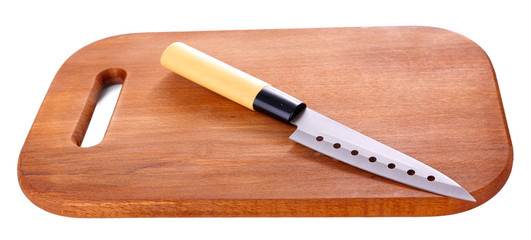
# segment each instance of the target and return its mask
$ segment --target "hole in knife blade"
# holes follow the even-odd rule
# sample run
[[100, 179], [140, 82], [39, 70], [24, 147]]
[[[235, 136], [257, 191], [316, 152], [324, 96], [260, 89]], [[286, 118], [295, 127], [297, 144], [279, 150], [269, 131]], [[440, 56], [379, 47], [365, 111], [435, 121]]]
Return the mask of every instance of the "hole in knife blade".
[[337, 149], [341, 148], [341, 144], [337, 143], [336, 143], [332, 146], [336, 149]]
[[411, 169], [407, 171], [407, 174], [411, 176], [415, 174], [415, 171]]
[[389, 163], [388, 166], [389, 169], [393, 169], [397, 166], [393, 163]]
[[320, 136], [317, 136], [316, 138], [317, 142], [318, 140], [319, 142], [324, 140], [324, 137]]
[[360, 153], [356, 150], [352, 150], [351, 153], [351, 155], [355, 156], [359, 154]]
[[373, 156], [372, 155], [369, 159], [369, 161], [373, 163], [377, 161], [377, 158]]
[[430, 181], [434, 181], [435, 179], [435, 177], [431, 175], [427, 177], [427, 180]]

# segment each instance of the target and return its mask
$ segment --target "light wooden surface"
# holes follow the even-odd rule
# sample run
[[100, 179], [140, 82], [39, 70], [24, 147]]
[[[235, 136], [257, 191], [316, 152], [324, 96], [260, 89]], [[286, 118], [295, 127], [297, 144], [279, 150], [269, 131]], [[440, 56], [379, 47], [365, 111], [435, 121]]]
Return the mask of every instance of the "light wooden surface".
[[[27, 197], [39, 207], [56, 214], [78, 217], [232, 216], [422, 216], [450, 214], [464, 211], [482, 204], [498, 192], [506, 181], [512, 167], [512, 148], [494, 72], [487, 56], [481, 48], [463, 36], [442, 29], [421, 27], [383, 27], [371, 28], [303, 29], [132, 34], [112, 37], [88, 45], [70, 57], [60, 69], [52, 83], [20, 154], [18, 170], [20, 185]], [[265, 81], [305, 102], [313, 109], [424, 162], [452, 178], [470, 192], [479, 202], [473, 203], [440, 196], [400, 184], [357, 169], [308, 149], [287, 139], [295, 128], [249, 110], [167, 70], [159, 64], [160, 55], [167, 45], [181, 41]], [[101, 85], [107, 81], [125, 83], [103, 143], [90, 148], [79, 148]]]

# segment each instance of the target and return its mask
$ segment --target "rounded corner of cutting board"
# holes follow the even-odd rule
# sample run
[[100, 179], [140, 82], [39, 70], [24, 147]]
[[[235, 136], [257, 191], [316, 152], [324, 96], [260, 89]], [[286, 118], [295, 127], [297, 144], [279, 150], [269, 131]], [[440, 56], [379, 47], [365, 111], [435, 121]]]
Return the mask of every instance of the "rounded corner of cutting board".
[[[476, 205], [470, 209], [476, 208], [482, 205], [488, 201], [496, 196], [503, 188], [507, 182], [512, 170], [513, 162], [513, 149], [512, 144], [509, 137], [509, 142], [507, 146], [508, 154], [505, 160], [505, 164], [504, 168], [500, 169], [499, 173], [491, 182], [486, 182], [484, 186], [471, 193], [476, 199], [477, 201]], [[509, 136], [509, 133], [507, 129], [507, 135]]]
[[21, 189], [23, 193], [29, 201], [39, 208], [45, 211], [56, 215], [68, 217], [74, 217], [64, 213], [61, 206], [63, 201], [62, 199], [47, 195], [46, 193], [38, 189], [30, 183], [27, 177], [23, 174], [20, 166], [21, 158], [19, 158], [19, 165], [17, 168], [18, 182]]
[[465, 35], [459, 32], [453, 30], [440, 27], [430, 26], [410, 26], [413, 27], [418, 28], [419, 31], [424, 31], [441, 32], [445, 32], [449, 34], [449, 35], [453, 35], [456, 37], [464, 39], [472, 43], [482, 50], [483, 50], [475, 41], [469, 38]]
[[478, 51], [482, 53], [485, 56], [489, 63], [493, 73], [495, 72], [492, 66], [492, 64], [488, 55], [484, 49], [476, 42], [465, 35], [459, 32], [452, 30], [440, 27], [430, 26], [425, 26], [421, 25], [419, 26], [403, 26], [389, 27], [392, 28], [405, 28], [403, 29], [411, 28], [415, 30], [413, 31], [425, 32], [442, 33], [446, 33], [445, 37], [449, 37], [461, 39], [470, 44], [469, 48], [472, 46]]
[[[481, 206], [496, 196], [503, 188], [507, 182], [512, 170], [513, 162], [513, 149], [508, 129], [506, 127], [506, 133], [508, 137], [508, 143], [506, 147], [507, 153], [507, 157], [503, 160], [505, 163], [504, 167], [500, 169], [497, 175], [490, 181], [484, 181], [482, 186], [469, 193], [476, 199], [476, 202], [463, 202], [457, 207], [448, 207], [446, 212], [441, 212], [438, 216], [452, 215], [466, 212], [472, 210]], [[506, 122], [505, 125], [507, 127]]]
[[129, 42], [140, 41], [142, 36], [148, 36], [156, 34], [162, 34], [160, 33], [126, 33], [105, 37], [100, 39], [94, 40], [82, 47], [77, 50], [66, 59], [63, 65], [68, 65], [72, 59], [76, 59], [78, 58], [85, 61], [89, 61], [94, 59], [89, 58], [90, 54], [93, 49], [97, 49], [102, 47], [102, 46], [107, 48], [115, 44], [120, 44], [120, 41], [125, 43]]

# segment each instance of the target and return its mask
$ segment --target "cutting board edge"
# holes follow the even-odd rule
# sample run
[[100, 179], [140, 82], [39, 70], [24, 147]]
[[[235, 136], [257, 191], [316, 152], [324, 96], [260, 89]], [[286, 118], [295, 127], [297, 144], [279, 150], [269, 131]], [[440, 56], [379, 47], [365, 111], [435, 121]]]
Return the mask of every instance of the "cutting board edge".
[[[469, 202], [435, 195], [430, 198], [373, 198], [287, 199], [178, 199], [156, 200], [101, 200], [69, 199], [41, 191], [35, 188], [27, 181], [20, 168], [17, 169], [19, 184], [26, 197], [36, 206], [46, 211], [60, 216], [88, 218], [107, 217], [240, 217], [375, 217], [412, 217], [452, 215], [469, 211], [482, 205], [498, 194], [508, 180], [512, 167], [512, 147], [509, 162], [500, 174], [492, 181], [481, 188], [471, 193], [476, 198], [477, 202]], [[395, 211], [389, 212], [388, 205], [392, 205]], [[19, 159], [19, 164], [24, 160]], [[212, 205], [218, 206], [212, 209]], [[425, 210], [431, 208], [431, 212]], [[152, 209], [159, 209], [157, 212]]]
[[[143, 217], [419, 217], [453, 215], [467, 211], [479, 206], [471, 202], [463, 204], [461, 200], [438, 197], [436, 201], [422, 198], [407, 198], [397, 199], [381, 198], [373, 199], [369, 198], [345, 199], [190, 199], [168, 200], [116, 200], [112, 201], [98, 200], [79, 200], [50, 196], [45, 193], [35, 192], [22, 177], [18, 179], [25, 195], [33, 204], [45, 211], [59, 216], [81, 218], [121, 218], [126, 217], [130, 218]], [[427, 209], [432, 209], [428, 213]]]
[[496, 72], [488, 54], [484, 50], [481, 46], [472, 40], [465, 36], [455, 32], [452, 32], [465, 38], [471, 42], [474, 43], [477, 48], [482, 51], [490, 66], [492, 73], [494, 83], [501, 114], [505, 135], [507, 139], [507, 154], [505, 159], [505, 165], [492, 181], [486, 184], [482, 187], [470, 193], [475, 197], [479, 204], [476, 207], [480, 206], [494, 197], [500, 192], [507, 182], [512, 170], [513, 163], [514, 159], [514, 151], [506, 116], [503, 102]]

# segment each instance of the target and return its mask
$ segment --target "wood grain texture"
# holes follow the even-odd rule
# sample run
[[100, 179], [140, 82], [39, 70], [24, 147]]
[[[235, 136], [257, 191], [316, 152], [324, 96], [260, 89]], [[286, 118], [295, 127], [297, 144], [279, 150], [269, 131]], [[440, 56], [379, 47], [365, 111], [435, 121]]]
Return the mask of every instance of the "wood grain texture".
[[[487, 56], [481, 48], [465, 37], [443, 29], [424, 27], [374, 27], [370, 28], [345, 28], [149, 33], [114, 36], [88, 45], [71, 56], [59, 70], [51, 85], [20, 154], [18, 169], [20, 186], [28, 198], [39, 207], [56, 214], [78, 217], [250, 216], [428, 216], [458, 213], [476, 207], [494, 196], [506, 182], [511, 169], [513, 152], [494, 71]], [[289, 140], [294, 128], [232, 102], [163, 68], [159, 63], [160, 55], [167, 45], [181, 41], [265, 81], [305, 102], [313, 109], [438, 169], [468, 190], [479, 202], [474, 203], [440, 196], [382, 178], [327, 157]], [[123, 82], [122, 90], [106, 135], [101, 144], [88, 148], [79, 147], [103, 83], [108, 82]]]

